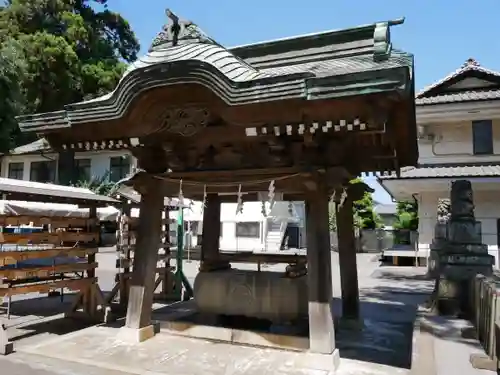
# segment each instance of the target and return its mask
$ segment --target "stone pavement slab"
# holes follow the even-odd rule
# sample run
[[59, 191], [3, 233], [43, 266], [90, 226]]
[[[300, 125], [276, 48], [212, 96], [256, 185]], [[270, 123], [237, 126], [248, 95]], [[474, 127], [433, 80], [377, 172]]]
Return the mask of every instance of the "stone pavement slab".
[[[167, 335], [161, 333], [146, 342], [133, 344], [117, 340], [117, 328], [102, 327], [93, 327], [38, 344], [21, 348], [20, 352], [24, 354], [33, 354], [53, 358], [72, 361], [85, 365], [92, 365], [104, 369], [140, 375], [172, 374], [181, 375], [211, 374], [216, 375], [282, 375], [327, 375], [328, 372], [305, 366], [299, 353], [262, 348], [238, 346], [234, 345]], [[384, 374], [391, 375], [405, 374], [407, 370], [364, 362], [342, 359], [337, 375], [380, 375]]]
[[107, 369], [104, 369], [93, 366], [83, 365], [73, 362], [44, 357], [31, 354], [16, 353], [7, 357], [0, 357], [0, 374], [4, 375], [129, 375], [129, 373], [120, 372]]
[[479, 353], [484, 355], [484, 351], [477, 340], [463, 338], [461, 334], [462, 329], [471, 326], [470, 322], [460, 319], [450, 317], [436, 316], [427, 316], [423, 319], [423, 323], [427, 326], [433, 339], [434, 355], [435, 359], [436, 375], [452, 375], [456, 374], [465, 375], [483, 375], [494, 374], [490, 371], [477, 369], [473, 368], [469, 360], [471, 354]]
[[[18, 325], [15, 321], [16, 328], [11, 331], [13, 336], [22, 337], [14, 343], [19, 352], [6, 358], [14, 359], [23, 356], [61, 363], [62, 368], [70, 368], [70, 364], [95, 371], [116, 371], [111, 375], [127, 373], [152, 375], [157, 374], [196, 374], [200, 371], [216, 374], [223, 373], [252, 374], [258, 372], [300, 374], [324, 374], [313, 369], [301, 367], [295, 353], [250, 347], [239, 347], [228, 344], [161, 335], [139, 345], [139, 351], [134, 353], [135, 347], [116, 340], [116, 330], [108, 327], [93, 327], [62, 336], [66, 332], [66, 323], [42, 323], [42, 330], [35, 322]], [[358, 271], [361, 296], [361, 312], [365, 323], [361, 331], [353, 332], [340, 326], [336, 343], [340, 349], [341, 364], [337, 373], [341, 375], [360, 374], [404, 374], [408, 372], [413, 322], [415, 318], [417, 305], [425, 300], [432, 289], [432, 283], [424, 277], [426, 268], [380, 267], [372, 254], [358, 254]], [[333, 278], [332, 282], [335, 294], [334, 309], [337, 315], [341, 312], [340, 293], [340, 282], [337, 254], [332, 252]], [[198, 262], [185, 263], [186, 276], [192, 280], [197, 272]], [[33, 301], [27, 302], [28, 307], [20, 301], [16, 308], [24, 313], [22, 307], [33, 312]], [[46, 317], [51, 309], [47, 306], [47, 314], [41, 314], [40, 306], [36, 300], [36, 312]], [[255, 268], [255, 265], [237, 264], [238, 268]], [[81, 375], [75, 369], [62, 374]], [[237, 365], [229, 360], [232, 356], [239, 359]], [[278, 269], [282, 265], [270, 265], [269, 269]], [[35, 334], [29, 337], [31, 330]]]

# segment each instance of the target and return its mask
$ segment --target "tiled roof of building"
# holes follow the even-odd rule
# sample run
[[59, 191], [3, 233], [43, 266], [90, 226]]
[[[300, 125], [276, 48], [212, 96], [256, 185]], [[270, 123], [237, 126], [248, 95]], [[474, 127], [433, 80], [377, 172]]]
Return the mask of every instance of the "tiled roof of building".
[[52, 151], [52, 150], [48, 142], [43, 138], [42, 138], [35, 141], [25, 145], [19, 146], [11, 150], [8, 154], [11, 155], [18, 155], [34, 153], [47, 152]]
[[462, 178], [471, 177], [500, 177], [500, 165], [490, 165], [486, 166], [455, 166], [451, 167], [447, 166], [446, 167], [442, 166], [433, 167], [429, 166], [421, 167], [410, 167], [401, 169], [400, 178], [393, 174], [379, 177], [380, 180], [401, 179], [441, 178], [454, 178], [458, 177]]
[[439, 104], [459, 102], [477, 101], [484, 100], [493, 100], [500, 99], [500, 89], [494, 89], [496, 90], [474, 91], [467, 91], [456, 93], [445, 94], [437, 96], [430, 97], [416, 98], [416, 105]]
[[[486, 100], [493, 100], [500, 99], [500, 73], [483, 67], [475, 60], [470, 58], [458, 69], [440, 80], [428, 86], [416, 94], [416, 105], [425, 105], [451, 103]], [[462, 80], [468, 77], [482, 77], [483, 79], [490, 80], [497, 83], [494, 87], [487, 87], [475, 89], [469, 89], [453, 91], [451, 90], [446, 90], [449, 86]]]

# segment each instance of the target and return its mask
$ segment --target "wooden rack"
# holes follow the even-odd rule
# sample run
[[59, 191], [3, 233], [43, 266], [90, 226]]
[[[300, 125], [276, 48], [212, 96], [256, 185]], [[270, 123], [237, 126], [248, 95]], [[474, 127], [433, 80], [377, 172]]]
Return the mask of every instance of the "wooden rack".
[[[138, 202], [133, 202], [129, 201], [123, 204], [122, 212], [118, 219], [117, 232], [116, 231], [117, 243], [116, 247], [117, 253], [115, 285], [108, 297], [107, 302], [110, 304], [117, 301], [120, 310], [125, 310], [128, 302], [129, 289], [130, 281], [132, 274], [133, 263], [139, 219], [131, 216], [131, 212], [132, 208], [139, 208]], [[171, 267], [170, 238], [170, 225], [174, 220], [169, 219], [169, 209], [167, 206], [164, 211], [164, 217], [162, 221], [163, 229], [161, 237], [158, 241], [158, 263], [156, 271], [155, 292], [161, 285], [161, 292], [157, 293], [157, 297], [162, 300], [171, 299], [174, 291], [174, 273], [175, 267]]]
[[[0, 214], [0, 278], [0, 297], [7, 301], [7, 315], [10, 315], [10, 303], [12, 296], [31, 293], [48, 293], [67, 290], [77, 292], [67, 316], [88, 319], [95, 321], [110, 320], [110, 309], [97, 282], [95, 271], [97, 267], [96, 256], [100, 239], [100, 228], [97, 216], [97, 207], [119, 202], [111, 198], [100, 196], [89, 191], [82, 193], [82, 189], [74, 189], [52, 185], [49, 191], [41, 193], [46, 184], [40, 184], [41, 188], [21, 186], [23, 189], [16, 189], [16, 182], [10, 181], [4, 185], [0, 184], [0, 191], [5, 199], [42, 202], [75, 204], [82, 208], [89, 208], [89, 215], [84, 217], [48, 216], [33, 214], [19, 216], [8, 214]], [[13, 349], [13, 345], [8, 340], [5, 324], [0, 324], [0, 354], [9, 354]], [[13, 232], [7, 232], [7, 227], [13, 227]], [[27, 184], [24, 180], [19, 184]]]
[[19, 216], [0, 216], [0, 226], [44, 226], [50, 229], [41, 232], [23, 233], [0, 233], [0, 297], [11, 297], [15, 295], [31, 293], [47, 293], [59, 289], [67, 289], [79, 292], [71, 309], [70, 314], [77, 312], [81, 309], [89, 318], [97, 319], [101, 309], [105, 309], [106, 305], [95, 276], [95, 271], [97, 267], [96, 256], [100, 236], [98, 221], [93, 207], [90, 211], [90, 218]]

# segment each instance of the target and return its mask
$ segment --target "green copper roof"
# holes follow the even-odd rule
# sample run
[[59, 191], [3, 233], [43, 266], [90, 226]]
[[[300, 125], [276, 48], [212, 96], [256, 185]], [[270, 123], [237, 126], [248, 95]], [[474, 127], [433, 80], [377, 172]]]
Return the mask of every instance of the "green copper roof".
[[151, 88], [186, 83], [197, 83], [208, 87], [229, 105], [239, 105], [267, 101], [293, 99], [316, 100], [393, 91], [410, 96], [412, 83], [413, 55], [392, 49], [389, 27], [403, 23], [403, 20], [381, 22], [349, 29], [325, 32], [226, 49], [204, 33], [193, 22], [181, 20], [167, 10], [171, 23], [166, 25], [154, 40], [148, 53], [130, 65], [114, 91], [104, 96], [87, 101], [68, 105], [61, 111], [36, 115], [20, 116], [18, 120], [23, 131], [41, 131], [69, 126], [73, 124], [119, 118], [123, 116], [134, 97]]

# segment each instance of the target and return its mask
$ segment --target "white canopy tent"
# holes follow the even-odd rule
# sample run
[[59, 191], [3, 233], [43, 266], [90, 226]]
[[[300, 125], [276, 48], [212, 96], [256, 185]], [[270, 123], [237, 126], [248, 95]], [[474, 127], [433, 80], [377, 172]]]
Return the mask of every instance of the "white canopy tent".
[[[49, 217], [59, 216], [60, 217], [87, 217], [89, 214], [89, 209], [79, 208], [78, 205], [50, 203], [23, 201], [0, 200], [0, 214], [5, 215], [15, 215], [13, 216], [27, 215]], [[97, 208], [97, 215], [100, 221], [115, 221], [120, 211], [116, 208], [112, 206], [102, 207]]]

